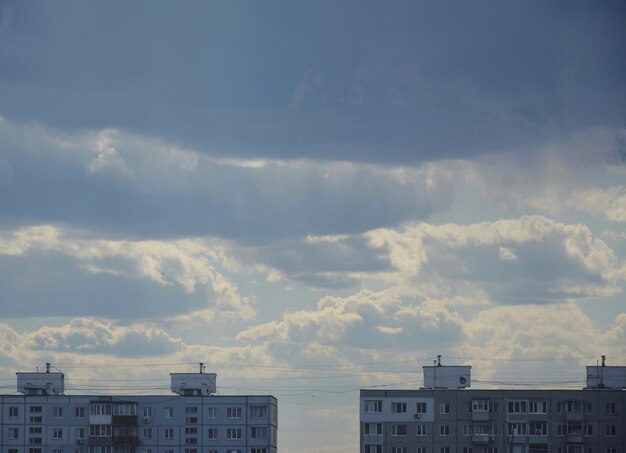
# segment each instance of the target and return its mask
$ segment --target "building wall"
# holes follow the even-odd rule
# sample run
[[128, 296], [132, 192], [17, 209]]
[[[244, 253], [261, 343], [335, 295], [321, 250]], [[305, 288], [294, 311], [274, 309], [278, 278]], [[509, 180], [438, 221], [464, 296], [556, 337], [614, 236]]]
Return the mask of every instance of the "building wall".
[[[407, 453], [535, 453], [543, 452], [566, 453], [626, 453], [626, 392], [616, 390], [370, 390], [362, 390], [360, 400], [360, 453], [404, 453], [404, 447]], [[374, 413], [366, 412], [367, 407], [372, 405], [366, 401], [381, 401], [382, 412]], [[392, 412], [398, 402], [407, 402], [407, 412], [402, 414]], [[473, 410], [472, 404], [484, 400], [487, 411]], [[417, 402], [426, 402], [426, 413], [417, 413]], [[372, 423], [382, 425], [373, 428]], [[509, 403], [514, 405], [509, 412]]]
[[[194, 453], [277, 453], [277, 400], [271, 396], [162, 396], [107, 397], [89, 396], [0, 396], [0, 453]], [[111, 416], [90, 415], [90, 402], [113, 403], [127, 402], [136, 405], [136, 416], [122, 416], [116, 417], [130, 427], [135, 435], [128, 445], [101, 449], [96, 445], [101, 439], [90, 438], [90, 425], [111, 423]], [[241, 430], [241, 439], [227, 439], [228, 430]], [[111, 445], [110, 440], [105, 439], [103, 445]], [[41, 407], [41, 412], [33, 412], [37, 407]], [[235, 435], [239, 431], [229, 431]]]

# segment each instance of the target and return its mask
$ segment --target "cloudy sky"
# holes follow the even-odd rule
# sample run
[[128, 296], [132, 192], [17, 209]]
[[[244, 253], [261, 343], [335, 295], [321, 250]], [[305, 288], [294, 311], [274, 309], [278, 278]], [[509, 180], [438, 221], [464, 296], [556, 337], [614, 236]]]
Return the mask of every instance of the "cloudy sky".
[[169, 371], [193, 371], [200, 360], [217, 373], [220, 393], [272, 393], [280, 399], [280, 449], [308, 453], [355, 452], [358, 441], [358, 388], [368, 386], [418, 388], [422, 369], [441, 353], [446, 364], [472, 364], [475, 387], [512, 383], [582, 387], [585, 366], [606, 353], [609, 364], [626, 364], [626, 33], [626, 9], [621, 2], [390, 2], [350, 1], [188, 2], [183, 5], [156, 1], [62, 2], [0, 0], [0, 386], [6, 394], [14, 391], [14, 371], [32, 370], [48, 361], [66, 373], [69, 393], [100, 393], [124, 379], [128, 392], [167, 391]]

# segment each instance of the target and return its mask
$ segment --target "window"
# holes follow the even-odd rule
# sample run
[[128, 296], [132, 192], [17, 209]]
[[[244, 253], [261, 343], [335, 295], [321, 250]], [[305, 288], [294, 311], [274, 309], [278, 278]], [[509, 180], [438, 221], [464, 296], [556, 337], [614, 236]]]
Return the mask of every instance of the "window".
[[439, 430], [439, 435], [442, 436], [449, 436], [450, 434], [450, 426], [446, 424], [442, 425], [440, 425]]
[[11, 418], [15, 418], [19, 416], [19, 408], [15, 406], [11, 406], [10, 408], [9, 406], [9, 417]]
[[416, 427], [416, 435], [421, 437], [422, 436], [427, 436], [427, 425], [423, 424], [417, 424]]
[[77, 441], [78, 440], [84, 439], [84, 428], [75, 428], [74, 431], [74, 437]]
[[463, 453], [472, 453], [472, 447], [463, 447]]
[[558, 424], [557, 425], [557, 436], [565, 436], [566, 434], [566, 425], [561, 423], [560, 423]]
[[382, 445], [365, 445], [365, 453], [383, 453], [382, 449]]
[[615, 437], [616, 435], [616, 426], [614, 425], [607, 425], [606, 428], [606, 433], [607, 437]]
[[407, 447], [392, 447], [392, 453], [407, 453]]
[[250, 406], [250, 417], [253, 418], [263, 418], [267, 417], [268, 413], [268, 407], [264, 405], [265, 406]]
[[185, 434], [188, 435], [196, 435], [197, 433], [197, 428], [195, 427], [186, 427], [185, 430]]
[[382, 423], [365, 423], [364, 426], [364, 434], [367, 435], [382, 435]]
[[419, 414], [423, 414], [427, 413], [427, 403], [425, 402], [418, 402], [416, 408], [416, 412]]
[[185, 420], [186, 424], [197, 424], [198, 422], [198, 417], [196, 416], [187, 416]]
[[567, 424], [567, 434], [570, 435], [579, 435], [583, 434], [583, 427], [582, 422], [571, 422]]
[[263, 447], [261, 448], [253, 448], [251, 449], [251, 453], [267, 453], [267, 448]]
[[391, 412], [397, 414], [401, 413], [402, 414], [407, 412], [407, 403], [403, 402], [392, 402], [391, 405]]
[[489, 404], [489, 412], [492, 413], [497, 413], [499, 408], [498, 402], [494, 401], [490, 401]]
[[18, 453], [19, 450], [17, 449], [9, 448], [8, 451], [8, 453]]
[[[174, 453], [174, 450], [172, 449], [167, 449], [166, 448], [165, 453]], [[209, 449], [209, 453], [211, 452]]]
[[111, 415], [111, 405], [109, 404], [104, 404], [94, 403], [96, 404], [91, 404], [90, 409], [90, 414], [93, 415]]
[[407, 434], [407, 425], [405, 424], [394, 424], [391, 426], [392, 430], [391, 435], [394, 436], [406, 436]]
[[75, 417], [78, 418], [84, 418], [85, 416], [85, 408], [83, 407], [76, 407], [75, 410]]
[[567, 446], [567, 453], [583, 453], [583, 446], [581, 445], [571, 445]]
[[[471, 436], [472, 434], [472, 430], [471, 425], [467, 424], [464, 424], [463, 427], [463, 435], [466, 436]], [[477, 425], [477, 427], [479, 426], [481, 425]]]
[[168, 440], [174, 439], [174, 429], [172, 428], [165, 428], [164, 431], [164, 437], [167, 441]]
[[365, 400], [364, 403], [364, 412], [369, 413], [378, 413], [382, 412], [382, 400]]
[[450, 406], [449, 402], [441, 402], [439, 406], [439, 410], [440, 414], [449, 414], [450, 412]]
[[112, 426], [110, 425], [90, 425], [89, 428], [89, 435], [93, 437], [110, 437], [112, 434]]
[[152, 453], [152, 449], [148, 448], [144, 448], [146, 449], [142, 449], [142, 453]]
[[440, 453], [450, 453], [450, 447], [440, 447]]
[[[206, 452], [209, 453], [218, 453], [218, 450], [216, 449], [210, 449]], [[171, 452], [168, 452], [166, 449], [166, 453], [174, 453], [172, 449]]]
[[527, 424], [525, 423], [508, 423], [508, 428], [507, 432], [509, 436], [512, 436], [527, 435]]
[[146, 417], [152, 417], [152, 407], [144, 407], [143, 410], [143, 416]]
[[42, 433], [42, 428], [40, 427], [30, 427], [29, 430], [29, 434], [37, 434], [41, 435]]
[[241, 407], [228, 407], [227, 410], [227, 418], [233, 419], [236, 418], [241, 418], [242, 414], [242, 410]]
[[251, 427], [250, 434], [252, 439], [267, 439], [267, 427]]
[[54, 453], [62, 453], [62, 449], [56, 449], [56, 448], [51, 451]]
[[62, 408], [63, 407], [54, 407], [53, 410], [53, 414], [54, 418], [62, 418], [63, 413]]
[[426, 447], [417, 447], [416, 452], [417, 453], [427, 453], [427, 451]]
[[42, 448], [29, 448], [29, 453], [42, 453]]
[[589, 424], [588, 424], [584, 426], [583, 435], [586, 436], [593, 436], [593, 425]]
[[9, 427], [8, 431], [9, 439], [18, 439], [19, 435], [19, 429], [15, 427]]
[[530, 401], [529, 404], [529, 413], [536, 414], [546, 414], [548, 411], [548, 402], [546, 401]]
[[30, 406], [29, 408], [29, 412], [32, 413], [42, 413], [42, 406]]
[[185, 406], [185, 413], [188, 414], [197, 414], [198, 412], [198, 407], [196, 406]]
[[497, 424], [492, 424], [491, 427], [491, 434], [494, 436], [498, 436], [499, 434], [499, 425]]
[[616, 413], [616, 403], [614, 402], [608, 402], [606, 405], [606, 414], [611, 415], [615, 415]]
[[208, 428], [208, 438], [211, 439], [217, 439], [218, 435], [218, 431], [217, 428]]
[[606, 453], [617, 453], [617, 449], [614, 447], [609, 447], [606, 449]]
[[144, 427], [142, 432], [143, 438], [148, 439], [152, 438], [152, 428], [150, 427]]
[[208, 418], [217, 418], [217, 407], [208, 407]]
[[498, 453], [498, 447], [490, 447], [487, 449], [487, 453]]
[[119, 403], [113, 405], [113, 415], [119, 415], [123, 416], [136, 415], [136, 403]]
[[527, 401], [515, 400], [510, 400], [512, 401], [508, 401], [508, 413], [526, 413], [527, 411]]
[[226, 453], [242, 453], [242, 450], [240, 449], [228, 449], [227, 448]]
[[565, 404], [565, 408], [566, 412], [583, 412], [583, 403], [580, 399], [575, 401], [567, 401]]
[[167, 418], [173, 418], [174, 414], [174, 408], [170, 407], [165, 407], [164, 410], [164, 417]]
[[489, 402], [486, 400], [474, 400], [473, 399], [471, 409], [472, 407], [472, 411], [488, 411], [489, 409]]
[[530, 422], [529, 425], [529, 435], [538, 436], [547, 436], [548, 434], [548, 426], [547, 422]]
[[63, 429], [61, 428], [53, 428], [53, 439], [63, 439]]
[[227, 439], [231, 440], [236, 439], [241, 439], [242, 437], [242, 430], [239, 428], [228, 428], [226, 431], [226, 435]]

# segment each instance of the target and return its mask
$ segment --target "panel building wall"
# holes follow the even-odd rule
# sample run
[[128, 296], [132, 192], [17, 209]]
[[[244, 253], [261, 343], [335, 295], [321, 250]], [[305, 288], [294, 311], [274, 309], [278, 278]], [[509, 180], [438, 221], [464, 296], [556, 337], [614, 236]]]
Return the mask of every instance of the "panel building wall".
[[40, 395], [34, 394], [0, 396], [0, 453], [277, 453], [277, 400], [272, 396], [192, 396], [174, 395], [152, 396], [99, 396]]
[[360, 453], [626, 453], [626, 393], [622, 390], [432, 390], [360, 390]]

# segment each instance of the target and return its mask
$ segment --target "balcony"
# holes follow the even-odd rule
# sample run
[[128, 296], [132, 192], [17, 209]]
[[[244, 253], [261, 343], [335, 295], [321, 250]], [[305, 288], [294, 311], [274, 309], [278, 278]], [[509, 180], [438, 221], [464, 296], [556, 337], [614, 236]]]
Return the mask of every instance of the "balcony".
[[489, 420], [489, 412], [487, 411], [473, 411], [472, 414], [472, 421], [480, 422]]
[[472, 434], [472, 442], [476, 444], [485, 444], [491, 441], [492, 439], [491, 435], [490, 434], [482, 433]]
[[583, 435], [581, 434], [568, 434], [567, 437], [567, 443], [583, 443]]
[[526, 413], [507, 413], [507, 421], [510, 422], [526, 422], [528, 417]]
[[582, 421], [584, 417], [583, 416], [583, 412], [566, 412], [566, 421]]
[[525, 435], [509, 435], [508, 438], [510, 444], [526, 444], [527, 440], [527, 436]]
[[548, 444], [548, 439], [550, 438], [546, 435], [529, 435], [528, 438], [528, 443], [531, 444], [537, 445], [537, 444], [541, 445], [542, 444]]
[[115, 445], [137, 445], [139, 444], [139, 440], [137, 436], [120, 436], [118, 437], [113, 437], [112, 440], [112, 444]]
[[130, 425], [136, 425], [138, 424], [138, 420], [136, 415], [113, 415], [112, 418], [112, 424], [115, 425], [129, 426]]
[[363, 436], [363, 442], [366, 444], [374, 444], [378, 445], [383, 443], [384, 437], [383, 435], [372, 434], [368, 434]]
[[113, 444], [113, 442], [112, 437], [108, 436], [96, 437], [89, 436], [87, 444], [90, 446], [109, 446]]

